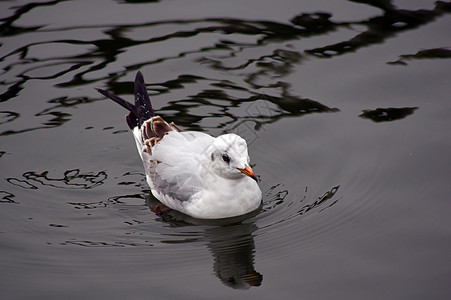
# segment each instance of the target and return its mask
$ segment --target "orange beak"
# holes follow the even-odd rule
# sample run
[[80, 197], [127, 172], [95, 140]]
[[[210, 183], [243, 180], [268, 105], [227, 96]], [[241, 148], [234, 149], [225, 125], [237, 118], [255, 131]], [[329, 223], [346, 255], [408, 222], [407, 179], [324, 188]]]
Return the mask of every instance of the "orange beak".
[[244, 174], [250, 177], [256, 181], [257, 183], [257, 178], [254, 174], [251, 168], [246, 165], [245, 164], [245, 168], [244, 169], [238, 168], [236, 168]]

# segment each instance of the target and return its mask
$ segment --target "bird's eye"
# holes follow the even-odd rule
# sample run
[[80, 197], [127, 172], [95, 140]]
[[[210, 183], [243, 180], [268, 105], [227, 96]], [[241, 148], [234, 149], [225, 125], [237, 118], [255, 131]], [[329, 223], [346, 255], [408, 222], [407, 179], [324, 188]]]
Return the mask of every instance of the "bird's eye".
[[223, 161], [227, 163], [227, 164], [230, 163], [230, 159], [228, 155], [227, 154], [223, 154], [222, 157]]

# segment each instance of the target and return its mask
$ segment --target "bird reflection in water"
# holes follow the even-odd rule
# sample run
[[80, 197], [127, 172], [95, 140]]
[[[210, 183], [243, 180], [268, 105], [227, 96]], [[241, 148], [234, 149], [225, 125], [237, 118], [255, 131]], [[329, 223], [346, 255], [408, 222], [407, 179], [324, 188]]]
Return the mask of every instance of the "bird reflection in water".
[[260, 286], [264, 277], [254, 269], [254, 260], [255, 246], [252, 233], [257, 230], [257, 226], [252, 223], [240, 223], [235, 225], [210, 228], [205, 231], [205, 237], [209, 242], [208, 247], [212, 254], [214, 259], [213, 269], [216, 275], [227, 286], [238, 289], [248, 289], [253, 286]]
[[[207, 241], [207, 246], [213, 257], [213, 271], [223, 284], [234, 289], [248, 289], [252, 287], [256, 287], [262, 285], [263, 276], [254, 269], [255, 242], [253, 238], [253, 234], [258, 228], [254, 223], [250, 222], [249, 218], [257, 214], [259, 210], [250, 213], [246, 215], [230, 218], [215, 220], [202, 220], [193, 218], [176, 211], [163, 206], [150, 194], [145, 201], [153, 213], [158, 215], [161, 221], [177, 227], [195, 225], [202, 225], [206, 226], [201, 239]], [[193, 241], [199, 241], [198, 238]]]

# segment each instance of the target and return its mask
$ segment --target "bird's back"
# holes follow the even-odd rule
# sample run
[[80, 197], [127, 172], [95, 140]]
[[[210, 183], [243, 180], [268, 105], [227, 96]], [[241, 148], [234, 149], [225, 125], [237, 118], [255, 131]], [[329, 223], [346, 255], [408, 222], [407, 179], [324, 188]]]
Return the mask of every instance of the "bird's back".
[[157, 143], [152, 148], [149, 153], [145, 144], [141, 143], [142, 137], [141, 130], [135, 129], [134, 134], [138, 150], [142, 159], [146, 174], [147, 180], [155, 197], [168, 206], [174, 206], [165, 198], [171, 198], [177, 201], [184, 202], [189, 201], [199, 193], [203, 188], [199, 173], [201, 164], [205, 151], [214, 139], [213, 137], [207, 134], [199, 132], [179, 132], [174, 130], [169, 132]]

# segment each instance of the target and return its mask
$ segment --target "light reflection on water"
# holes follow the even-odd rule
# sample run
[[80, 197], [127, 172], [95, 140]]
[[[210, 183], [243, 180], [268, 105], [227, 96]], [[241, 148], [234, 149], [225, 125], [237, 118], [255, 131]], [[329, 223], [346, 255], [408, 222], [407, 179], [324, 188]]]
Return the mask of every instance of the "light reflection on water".
[[[291, 19], [275, 20], [263, 15], [260, 19], [213, 17], [152, 20], [140, 18], [125, 22], [84, 18], [76, 25], [55, 22], [48, 27], [29, 18], [37, 11], [58, 11], [61, 4], [71, 3], [87, 9], [81, 2], [57, 1], [24, 4], [12, 1], [9, 17], [1, 19], [0, 80], [3, 87], [0, 91], [0, 160], [3, 178], [0, 183], [1, 245], [9, 261], [1, 261], [2, 268], [15, 270], [10, 278], [1, 273], [10, 290], [18, 287], [20, 277], [35, 278], [44, 270], [57, 272], [64, 267], [84, 275], [89, 264], [95, 265], [91, 280], [102, 286], [128, 287], [114, 273], [138, 274], [165, 286], [151, 286], [158, 290], [173, 289], [176, 295], [203, 295], [220, 287], [197, 289], [193, 278], [208, 281], [212, 274], [218, 284], [236, 289], [250, 289], [257, 297], [288, 296], [299, 295], [300, 288], [293, 278], [308, 282], [312, 278], [329, 286], [337, 298], [347, 298], [334, 283], [359, 291], [363, 283], [372, 282], [361, 295], [373, 294], [383, 285], [404, 295], [443, 295], [442, 265], [433, 262], [414, 274], [406, 267], [426, 258], [405, 255], [406, 261], [381, 251], [374, 255], [375, 245], [397, 245], [398, 249], [421, 248], [426, 239], [435, 250], [424, 251], [424, 256], [440, 258], [449, 246], [440, 239], [449, 238], [448, 219], [442, 215], [450, 206], [439, 202], [425, 206], [423, 198], [439, 199], [448, 194], [444, 184], [448, 168], [447, 116], [439, 118], [447, 104], [443, 98], [432, 98], [436, 108], [409, 93], [427, 82], [442, 95], [447, 94], [443, 67], [451, 56], [448, 42], [439, 39], [433, 44], [416, 42], [415, 32], [449, 19], [450, 3], [438, 1], [421, 10], [397, 8], [392, 1], [350, 1], [375, 10], [371, 17], [349, 14], [348, 20], [337, 20], [332, 3], [329, 11], [319, 11], [316, 7], [292, 9]], [[132, 79], [138, 69], [149, 75], [148, 89], [158, 113], [186, 129], [205, 131], [214, 135], [234, 131], [247, 139], [264, 195], [261, 210], [238, 219], [206, 222], [192, 219], [176, 212], [155, 210], [156, 200], [149, 194], [140, 163], [121, 113], [94, 92], [96, 86], [131, 99], [133, 87]], [[342, 89], [326, 98], [306, 93], [305, 80], [317, 75], [322, 89], [327, 90], [338, 82], [352, 87], [362, 99], [357, 108]], [[44, 296], [49, 295], [50, 281], [88, 283], [66, 275], [41, 279], [39, 286], [29, 283]], [[369, 88], [360, 81], [377, 73], [396, 77], [391, 87], [381, 77]], [[130, 5], [123, 1], [117, 14], [139, 7], [166, 6], [165, 1]], [[410, 34], [412, 47], [392, 50], [389, 44]], [[330, 266], [338, 260], [349, 262], [350, 273], [328, 278], [341, 268]], [[435, 288], [421, 288], [420, 281], [424, 272], [437, 283]], [[382, 278], [388, 278], [395, 282], [397, 272], [413, 281], [391, 285]], [[322, 285], [310, 284], [316, 290], [308, 294], [308, 284], [303, 284], [305, 295], [323, 294]], [[369, 276], [368, 270], [377, 270], [378, 264], [387, 269], [382, 276]], [[390, 100], [371, 97], [375, 90], [387, 91]], [[390, 55], [370, 56], [372, 49], [391, 50]], [[437, 77], [425, 80], [418, 64]], [[407, 76], [414, 84], [407, 89], [399, 88]], [[342, 60], [346, 69], [337, 71], [330, 66]], [[310, 66], [319, 71], [300, 76], [303, 68]], [[148, 282], [135, 289], [142, 297]], [[70, 289], [63, 284], [58, 291], [65, 295]], [[306, 261], [311, 261], [314, 268], [305, 270]], [[359, 65], [361, 54], [367, 65]], [[90, 9], [101, 4], [93, 1]], [[83, 258], [72, 258], [72, 252]], [[28, 295], [25, 289], [17, 295]]]

